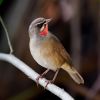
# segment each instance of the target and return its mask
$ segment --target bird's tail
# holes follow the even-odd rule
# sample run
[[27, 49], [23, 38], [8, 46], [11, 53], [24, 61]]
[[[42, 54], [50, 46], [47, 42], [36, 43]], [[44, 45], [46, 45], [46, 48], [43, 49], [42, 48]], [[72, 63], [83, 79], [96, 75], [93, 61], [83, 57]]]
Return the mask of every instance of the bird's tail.
[[81, 84], [81, 83], [84, 84], [84, 81], [80, 74], [78, 73], [74, 67], [70, 67], [69, 65], [65, 63], [65, 64], [62, 65], [61, 68], [68, 72], [68, 73], [71, 77], [76, 83]]

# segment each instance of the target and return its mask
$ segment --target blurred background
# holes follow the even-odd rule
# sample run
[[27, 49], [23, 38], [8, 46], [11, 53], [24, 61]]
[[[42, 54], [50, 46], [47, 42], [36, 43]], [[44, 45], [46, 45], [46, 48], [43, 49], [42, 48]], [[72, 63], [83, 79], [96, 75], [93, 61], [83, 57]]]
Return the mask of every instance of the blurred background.
[[[60, 87], [63, 88], [75, 98], [75, 100], [100, 100], [100, 0], [0, 0], [0, 15], [3, 19], [8, 30], [11, 42], [14, 49], [14, 55], [16, 56], [27, 64], [37, 72], [41, 74], [45, 69], [41, 67], [35, 62], [30, 53], [29, 48], [29, 39], [28, 28], [30, 24], [35, 18], [40, 17], [51, 18], [53, 19], [51, 23], [49, 25], [49, 29], [52, 33], [58, 37], [68, 52], [71, 56], [74, 64], [76, 68], [80, 73], [83, 77], [85, 81], [85, 85], [78, 85], [75, 83], [73, 81], [65, 71], [61, 70], [60, 71], [56, 79], [54, 84], [55, 84]], [[6, 62], [2, 61], [0, 61], [0, 100], [41, 100], [39, 99], [48, 100], [60, 100], [60, 99], [39, 85], [38, 88], [36, 84], [36, 83], [31, 80], [25, 75], [20, 71], [17, 69], [12, 65]], [[9, 53], [9, 48], [4, 30], [0, 22], [0, 54], [1, 52], [5, 53]], [[47, 79], [52, 79], [54, 72], [50, 71], [46, 76]]]

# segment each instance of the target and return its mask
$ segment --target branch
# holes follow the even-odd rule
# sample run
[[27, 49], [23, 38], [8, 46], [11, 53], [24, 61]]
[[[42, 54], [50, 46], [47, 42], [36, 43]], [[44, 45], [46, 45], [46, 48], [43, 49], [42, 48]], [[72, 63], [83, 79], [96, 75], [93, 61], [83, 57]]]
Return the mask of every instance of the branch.
[[[15, 66], [15, 67], [21, 71], [31, 79], [36, 82], [36, 78], [40, 75], [34, 71], [27, 65], [23, 62], [13, 55], [12, 54], [8, 54], [0, 53], [0, 60], [9, 62], [10, 63]], [[53, 84], [48, 84], [47, 88], [45, 88], [63, 100], [74, 100], [74, 98], [72, 97], [62, 89]], [[47, 85], [47, 81], [44, 77], [43, 79], [39, 79], [39, 84], [44, 87], [45, 87], [46, 83]]]
[[13, 49], [11, 43], [8, 33], [7, 29], [3, 21], [1, 15], [0, 17], [0, 21], [3, 27], [6, 34], [7, 39], [10, 50], [10, 54], [13, 53]]

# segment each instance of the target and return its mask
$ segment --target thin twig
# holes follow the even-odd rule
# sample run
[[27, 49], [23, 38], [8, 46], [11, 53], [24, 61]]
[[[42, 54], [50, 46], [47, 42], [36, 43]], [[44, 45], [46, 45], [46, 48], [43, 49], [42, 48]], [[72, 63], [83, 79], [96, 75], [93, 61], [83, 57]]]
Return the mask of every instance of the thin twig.
[[[12, 54], [8, 54], [0, 53], [0, 60], [6, 61], [10, 63], [15, 66], [15, 67], [21, 71], [31, 79], [36, 82], [36, 80], [39, 75], [38, 73], [37, 73], [33, 70], [27, 65], [19, 59], [13, 55]], [[62, 89], [53, 84], [47, 84], [49, 85], [45, 88], [63, 100], [74, 100], [74, 98], [70, 96], [67, 92], [64, 91], [64, 89]], [[43, 79], [39, 79], [39, 84], [43, 86], [44, 88], [46, 86], [47, 82], [47, 81], [44, 77]]]
[[3, 27], [6, 34], [7, 39], [10, 50], [10, 54], [14, 53], [13, 52], [13, 49], [11, 43], [8, 33], [7, 29], [3, 21], [1, 15], [0, 17], [0, 21]]

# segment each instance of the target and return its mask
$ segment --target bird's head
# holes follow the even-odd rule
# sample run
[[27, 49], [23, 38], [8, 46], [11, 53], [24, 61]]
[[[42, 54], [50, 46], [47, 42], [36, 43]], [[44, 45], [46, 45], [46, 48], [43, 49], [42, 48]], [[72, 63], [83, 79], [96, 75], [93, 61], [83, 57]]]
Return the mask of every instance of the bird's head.
[[29, 28], [29, 35], [32, 36], [35, 34], [39, 34], [41, 36], [46, 36], [48, 33], [48, 24], [51, 20], [52, 19], [47, 19], [40, 17], [42, 18], [38, 18], [34, 20], [33, 21], [30, 25]]

